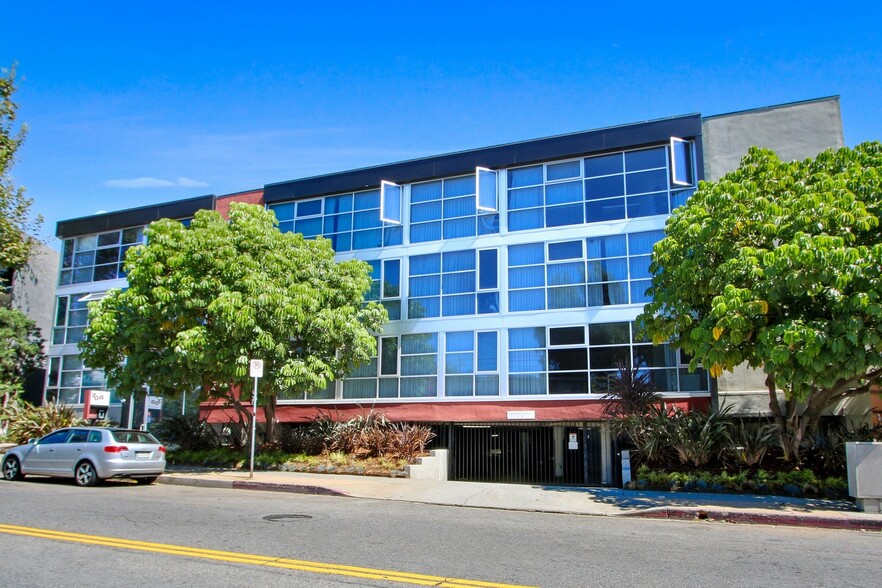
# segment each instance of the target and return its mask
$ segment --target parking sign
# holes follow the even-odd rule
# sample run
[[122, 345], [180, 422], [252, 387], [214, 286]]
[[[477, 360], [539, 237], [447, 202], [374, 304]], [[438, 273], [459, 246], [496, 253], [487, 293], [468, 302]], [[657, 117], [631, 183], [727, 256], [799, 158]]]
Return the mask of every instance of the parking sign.
[[250, 376], [255, 378], [259, 378], [263, 377], [263, 360], [257, 359], [250, 359]]

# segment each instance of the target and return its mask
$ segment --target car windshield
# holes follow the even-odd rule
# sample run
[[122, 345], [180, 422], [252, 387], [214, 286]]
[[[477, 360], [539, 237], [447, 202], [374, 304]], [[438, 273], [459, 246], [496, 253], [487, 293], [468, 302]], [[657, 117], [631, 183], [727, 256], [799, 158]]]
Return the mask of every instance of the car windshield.
[[111, 433], [114, 440], [120, 443], [135, 443], [158, 444], [158, 441], [153, 436], [148, 433], [137, 431], [112, 431]]

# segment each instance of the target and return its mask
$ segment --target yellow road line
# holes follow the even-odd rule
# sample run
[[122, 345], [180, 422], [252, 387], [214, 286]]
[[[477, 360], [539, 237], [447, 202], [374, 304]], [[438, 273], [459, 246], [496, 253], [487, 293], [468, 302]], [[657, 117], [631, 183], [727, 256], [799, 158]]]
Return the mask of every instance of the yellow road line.
[[197, 548], [81, 534], [11, 525], [0, 524], [0, 532], [10, 534], [86, 544], [221, 561], [279, 568], [318, 573], [331, 574], [428, 586], [435, 586], [453, 588], [526, 588], [519, 585], [506, 584], [419, 574], [308, 561]]

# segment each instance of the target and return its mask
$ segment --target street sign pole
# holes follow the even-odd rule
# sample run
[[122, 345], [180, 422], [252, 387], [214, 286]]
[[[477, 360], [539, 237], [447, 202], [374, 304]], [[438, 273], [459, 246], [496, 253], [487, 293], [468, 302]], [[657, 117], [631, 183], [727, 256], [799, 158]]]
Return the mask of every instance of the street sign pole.
[[254, 467], [255, 445], [257, 417], [257, 407], [258, 379], [263, 376], [263, 361], [258, 359], [252, 359], [250, 362], [250, 374], [254, 379], [254, 384], [252, 398], [252, 427], [251, 436], [250, 459], [250, 471], [249, 478], [254, 478]]

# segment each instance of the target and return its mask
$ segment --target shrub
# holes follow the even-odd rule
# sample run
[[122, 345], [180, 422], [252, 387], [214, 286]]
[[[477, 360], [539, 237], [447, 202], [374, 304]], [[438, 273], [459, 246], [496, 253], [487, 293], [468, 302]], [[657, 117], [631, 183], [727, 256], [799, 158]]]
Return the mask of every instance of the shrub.
[[59, 405], [52, 404], [36, 407], [23, 403], [9, 413], [9, 423], [6, 436], [10, 443], [24, 444], [28, 439], [41, 437], [58, 428], [85, 425], [89, 422], [77, 416], [72, 409]]
[[775, 443], [778, 435], [778, 427], [761, 420], [754, 422], [749, 422], [742, 420], [733, 427], [729, 451], [736, 461], [748, 467], [758, 467], [762, 462], [771, 446]]
[[155, 435], [167, 445], [182, 450], [189, 450], [196, 451], [215, 448], [220, 445], [217, 435], [210, 425], [193, 415], [172, 415], [163, 417], [161, 422], [152, 428]]

